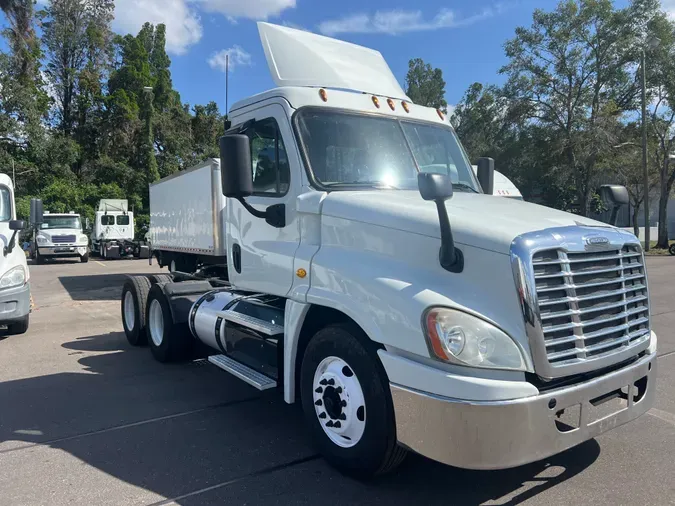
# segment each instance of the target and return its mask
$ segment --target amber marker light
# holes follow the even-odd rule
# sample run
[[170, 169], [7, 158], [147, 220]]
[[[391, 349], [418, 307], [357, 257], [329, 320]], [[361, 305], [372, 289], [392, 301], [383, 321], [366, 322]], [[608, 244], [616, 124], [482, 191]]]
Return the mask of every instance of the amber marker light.
[[327, 94], [326, 90], [322, 88], [322, 89], [319, 90], [319, 94], [322, 100], [322, 101], [327, 102]]

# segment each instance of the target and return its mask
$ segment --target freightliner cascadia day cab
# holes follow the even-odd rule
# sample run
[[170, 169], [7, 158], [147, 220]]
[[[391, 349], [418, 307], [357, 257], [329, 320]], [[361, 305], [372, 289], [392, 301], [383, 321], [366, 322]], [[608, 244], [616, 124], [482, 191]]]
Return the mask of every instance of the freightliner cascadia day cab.
[[91, 252], [104, 258], [125, 256], [132, 254], [138, 250], [138, 246], [134, 241], [134, 213], [129, 210], [128, 199], [103, 199], [99, 202], [91, 232]]
[[84, 232], [80, 215], [73, 212], [67, 213], [53, 213], [45, 212], [42, 218], [42, 222], [38, 224], [35, 236], [34, 258], [38, 264], [42, 264], [45, 260], [57, 258], [79, 258], [83, 264], [89, 261], [89, 237]]
[[19, 232], [27, 227], [25, 222], [16, 218], [16, 211], [13, 182], [7, 174], [0, 174], [0, 236], [2, 251], [0, 259], [0, 325], [7, 326], [7, 334], [23, 334], [28, 330], [30, 311], [30, 294], [29, 273], [25, 253], [19, 244]]
[[[260, 22], [259, 31], [276, 88], [234, 104], [225, 136], [221, 138], [220, 193], [207, 186], [216, 173], [215, 162], [208, 162], [200, 200], [213, 193], [210, 203], [192, 203], [194, 187], [182, 186], [170, 207], [206, 234], [219, 234], [227, 275], [207, 277], [210, 270], [128, 279], [123, 288], [121, 311], [127, 339], [133, 344], [147, 343], [158, 361], [187, 360], [198, 341], [212, 350], [209, 361], [259, 389], [278, 388], [287, 403], [301, 402], [309, 430], [322, 454], [336, 467], [354, 475], [370, 476], [394, 469], [409, 449], [449, 465], [477, 469], [507, 468], [546, 458], [638, 417], [651, 407], [655, 392], [656, 336], [651, 332], [647, 281], [642, 250], [634, 235], [603, 223], [521, 201], [493, 196], [493, 161], [480, 159], [477, 178], [448, 120], [441, 112], [414, 104], [406, 96], [379, 52], [302, 31]], [[612, 188], [616, 204], [625, 202], [625, 188]], [[157, 227], [179, 227], [158, 219]]]

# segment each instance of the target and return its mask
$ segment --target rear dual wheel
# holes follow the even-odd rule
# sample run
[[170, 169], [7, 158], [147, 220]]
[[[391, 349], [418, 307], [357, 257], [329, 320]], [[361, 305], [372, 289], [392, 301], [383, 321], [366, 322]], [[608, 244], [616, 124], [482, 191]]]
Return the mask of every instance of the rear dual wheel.
[[148, 344], [155, 359], [161, 362], [169, 362], [186, 360], [192, 357], [194, 342], [187, 324], [178, 324], [174, 323], [171, 311], [170, 303], [163, 290], [161, 285], [153, 285], [149, 291], [146, 309], [146, 318], [147, 326], [146, 330]]

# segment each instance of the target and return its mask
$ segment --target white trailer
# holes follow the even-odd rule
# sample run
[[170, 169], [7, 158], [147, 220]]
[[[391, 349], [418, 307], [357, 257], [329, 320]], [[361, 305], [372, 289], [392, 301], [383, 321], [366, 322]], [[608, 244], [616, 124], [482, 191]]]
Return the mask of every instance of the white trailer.
[[206, 265], [214, 267], [226, 264], [226, 252], [223, 234], [224, 230], [225, 200], [221, 188], [220, 160], [210, 159], [203, 163], [179, 172], [150, 185], [150, 229], [149, 233], [152, 257], [156, 258], [161, 267], [167, 266], [171, 272], [181, 272], [194, 273], [198, 268]]
[[[657, 337], [651, 330], [646, 268], [638, 238], [605, 223], [517, 200], [486, 195], [482, 189], [493, 187], [494, 161], [481, 158], [477, 177], [444, 113], [410, 102], [379, 52], [291, 28], [259, 23], [259, 30], [270, 69], [278, 88], [235, 103], [220, 144], [222, 179], [214, 162], [153, 186], [151, 209], [159, 252], [226, 257], [227, 276], [207, 277], [201, 268], [195, 276], [130, 277], [123, 286], [121, 309], [126, 337], [132, 345], [147, 343], [157, 361], [190, 360], [197, 340], [212, 350], [209, 362], [261, 390], [277, 388], [287, 403], [301, 402], [308, 430], [324, 457], [344, 472], [368, 477], [394, 469], [409, 450], [453, 466], [478, 469], [508, 468], [543, 459], [637, 418], [654, 405]], [[626, 188], [607, 188], [614, 204], [627, 201]]]

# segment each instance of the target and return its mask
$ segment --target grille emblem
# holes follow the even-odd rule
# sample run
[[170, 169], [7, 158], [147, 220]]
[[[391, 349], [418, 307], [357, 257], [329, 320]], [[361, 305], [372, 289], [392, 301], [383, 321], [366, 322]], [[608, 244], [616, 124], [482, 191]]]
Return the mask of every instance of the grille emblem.
[[597, 248], [601, 248], [609, 246], [610, 242], [608, 238], [603, 236], [597, 236], [587, 236], [583, 238], [586, 249]]

